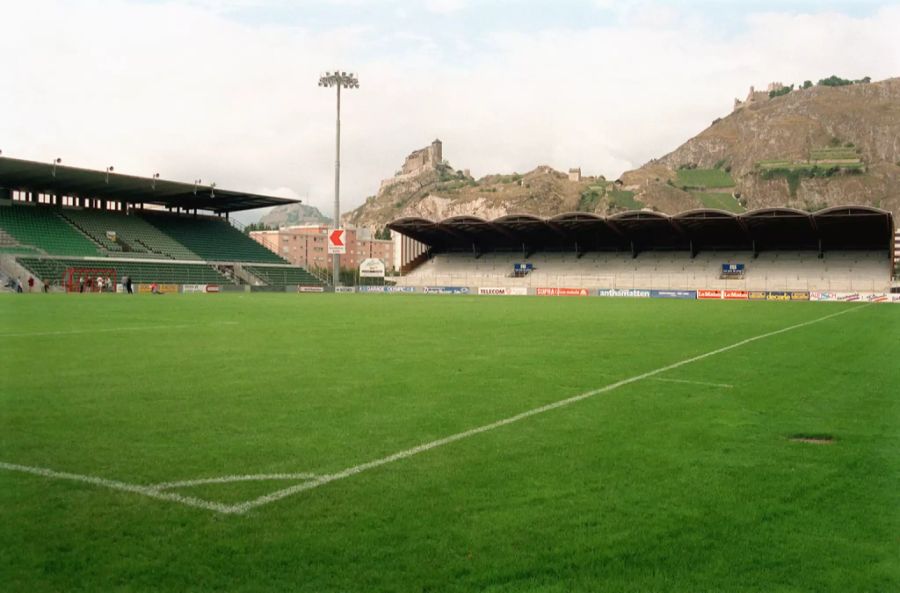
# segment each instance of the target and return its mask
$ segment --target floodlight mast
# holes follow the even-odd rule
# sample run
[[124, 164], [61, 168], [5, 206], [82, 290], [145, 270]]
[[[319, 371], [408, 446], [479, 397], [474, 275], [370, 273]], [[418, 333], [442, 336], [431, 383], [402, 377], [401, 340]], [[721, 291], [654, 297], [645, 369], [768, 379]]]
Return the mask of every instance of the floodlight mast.
[[[320, 76], [318, 86], [323, 87], [336, 86], [336, 106], [337, 110], [336, 125], [336, 149], [335, 172], [334, 211], [334, 222], [335, 228], [341, 228], [339, 195], [340, 187], [340, 122], [341, 88], [359, 88], [359, 82], [355, 74], [337, 70]], [[338, 287], [340, 283], [339, 271], [340, 267], [340, 257], [337, 253], [332, 255], [333, 272], [333, 286]]]

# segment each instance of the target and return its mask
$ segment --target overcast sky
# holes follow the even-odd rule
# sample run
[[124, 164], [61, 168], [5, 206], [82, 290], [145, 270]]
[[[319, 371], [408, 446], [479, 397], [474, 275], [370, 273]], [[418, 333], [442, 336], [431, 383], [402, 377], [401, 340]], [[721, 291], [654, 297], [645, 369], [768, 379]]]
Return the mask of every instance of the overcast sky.
[[334, 67], [359, 72], [361, 89], [345, 92], [343, 104], [342, 204], [349, 210], [377, 191], [379, 180], [395, 173], [408, 153], [440, 137], [446, 157], [455, 168], [469, 168], [474, 175], [530, 170], [540, 164], [614, 177], [672, 149], [730, 111], [733, 99], [772, 81], [795, 83], [829, 76], [886, 78], [900, 75], [900, 3], [857, 1], [699, 2], [452, 0], [304, 0], [0, 0], [0, 148], [5, 156], [42, 160], [62, 157], [64, 164], [100, 168], [112, 165], [120, 172], [216, 183], [220, 187], [300, 198], [330, 214], [333, 197], [334, 90], [317, 88], [318, 74]]

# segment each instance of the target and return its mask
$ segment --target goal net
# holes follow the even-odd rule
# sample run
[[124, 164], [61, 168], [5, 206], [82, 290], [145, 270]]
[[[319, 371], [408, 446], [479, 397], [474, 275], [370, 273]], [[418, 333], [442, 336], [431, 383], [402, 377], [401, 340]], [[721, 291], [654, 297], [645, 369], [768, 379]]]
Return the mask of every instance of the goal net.
[[83, 267], [70, 267], [66, 269], [63, 281], [65, 288], [67, 292], [115, 292], [117, 284], [117, 273], [115, 269], [111, 268]]

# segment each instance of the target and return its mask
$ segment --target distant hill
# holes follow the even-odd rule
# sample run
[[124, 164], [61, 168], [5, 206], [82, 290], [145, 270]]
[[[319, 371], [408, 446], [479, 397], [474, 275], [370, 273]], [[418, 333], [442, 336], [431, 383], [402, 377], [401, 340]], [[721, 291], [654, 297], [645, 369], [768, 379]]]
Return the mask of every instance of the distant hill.
[[317, 208], [303, 204], [296, 203], [277, 207], [273, 209], [259, 220], [259, 223], [275, 228], [279, 228], [288, 226], [312, 224], [330, 224], [332, 219], [323, 215]]
[[746, 102], [736, 101], [735, 110], [670, 153], [622, 175], [614, 183], [602, 177], [580, 177], [541, 166], [525, 174], [491, 175], [475, 180], [464, 170], [454, 170], [446, 160], [429, 161], [425, 148], [410, 154], [402, 171], [383, 182], [377, 194], [343, 218], [355, 226], [378, 228], [403, 215], [437, 219], [458, 215], [474, 215], [489, 219], [513, 213], [551, 216], [572, 210], [609, 214], [629, 209], [647, 208], [671, 214], [704, 206], [737, 212], [761, 207], [788, 206], [811, 211], [834, 205], [860, 204], [881, 207], [900, 215], [900, 78], [877, 81], [833, 86], [823, 84], [795, 90], [778, 85], [773, 92], [751, 92]]

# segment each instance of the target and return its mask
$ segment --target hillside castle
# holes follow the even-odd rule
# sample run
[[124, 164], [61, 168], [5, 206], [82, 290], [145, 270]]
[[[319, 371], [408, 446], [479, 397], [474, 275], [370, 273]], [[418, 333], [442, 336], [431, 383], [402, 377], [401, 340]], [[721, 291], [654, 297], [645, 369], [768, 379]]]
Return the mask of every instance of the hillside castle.
[[773, 82], [769, 83], [765, 91], [759, 91], [755, 90], [754, 85], [750, 87], [748, 95], [743, 102], [735, 97], [733, 109], [733, 113], [749, 105], [770, 99], [770, 93], [776, 91], [781, 91], [785, 86], [780, 82]]

